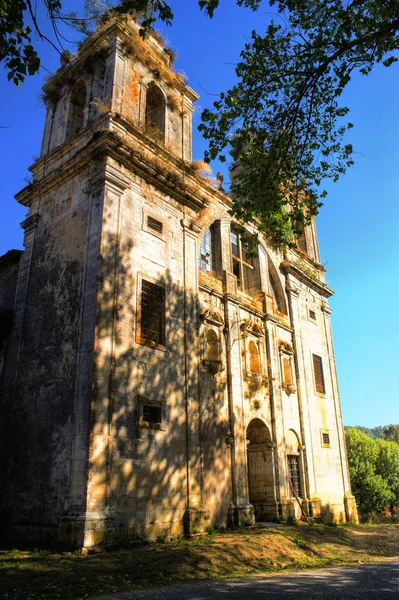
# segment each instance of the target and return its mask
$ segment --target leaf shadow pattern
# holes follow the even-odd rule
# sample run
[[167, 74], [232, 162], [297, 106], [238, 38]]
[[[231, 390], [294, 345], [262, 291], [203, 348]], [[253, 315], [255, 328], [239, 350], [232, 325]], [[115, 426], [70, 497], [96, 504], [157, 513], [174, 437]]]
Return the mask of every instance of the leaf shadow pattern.
[[[91, 426], [87, 488], [87, 514], [102, 513], [102, 525], [85, 532], [85, 545], [120, 542], [139, 538], [162, 539], [171, 535], [203, 530], [208, 524], [226, 525], [231, 496], [230, 469], [230, 452], [225, 440], [228, 430], [228, 411], [224, 379], [211, 376], [201, 370], [202, 335], [198, 294], [194, 286], [185, 285], [183, 257], [175, 270], [158, 268], [146, 275], [146, 261], [140, 255], [141, 249], [134, 244], [128, 231], [119, 234], [105, 233], [101, 246], [100, 286], [96, 329], [94, 382], [91, 409]], [[146, 279], [165, 289], [165, 345], [137, 343], [140, 317], [141, 281]], [[143, 422], [143, 407], [146, 403], [160, 407], [163, 421], [156, 426]]]

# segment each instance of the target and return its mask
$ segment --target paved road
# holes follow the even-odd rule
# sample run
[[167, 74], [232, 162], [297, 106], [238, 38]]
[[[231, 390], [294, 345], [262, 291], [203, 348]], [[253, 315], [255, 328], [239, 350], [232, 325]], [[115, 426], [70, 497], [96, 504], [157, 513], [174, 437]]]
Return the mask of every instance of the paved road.
[[89, 599], [87, 600], [133, 600], [137, 599], [172, 600], [207, 600], [211, 599], [242, 600], [259, 600], [264, 598], [268, 600], [322, 600], [326, 599], [353, 600], [360, 600], [399, 599], [399, 561], [356, 566], [304, 571], [283, 575], [272, 575], [263, 577], [239, 578], [223, 582], [177, 585], [147, 590], [112, 594]]

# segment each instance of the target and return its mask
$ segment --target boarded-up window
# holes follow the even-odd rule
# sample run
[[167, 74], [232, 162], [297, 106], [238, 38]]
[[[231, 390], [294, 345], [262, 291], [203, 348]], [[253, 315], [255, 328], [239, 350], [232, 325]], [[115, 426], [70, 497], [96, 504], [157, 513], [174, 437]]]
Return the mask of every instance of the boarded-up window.
[[290, 492], [292, 496], [301, 497], [301, 485], [299, 469], [299, 455], [287, 455], [288, 463], [288, 469], [290, 488]]
[[141, 305], [140, 328], [140, 341], [163, 345], [165, 344], [165, 288], [142, 279]]
[[287, 358], [283, 358], [283, 380], [285, 384], [292, 384], [292, 378], [291, 363], [289, 359]]
[[326, 390], [325, 387], [325, 383], [323, 369], [322, 359], [320, 356], [313, 354], [313, 365], [315, 381], [315, 387], [317, 393], [325, 394]]

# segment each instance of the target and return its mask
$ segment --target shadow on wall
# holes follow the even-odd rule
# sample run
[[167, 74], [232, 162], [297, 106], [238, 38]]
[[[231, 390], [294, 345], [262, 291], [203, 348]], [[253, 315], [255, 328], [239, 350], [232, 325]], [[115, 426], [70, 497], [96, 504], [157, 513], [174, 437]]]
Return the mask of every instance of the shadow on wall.
[[[215, 378], [201, 370], [200, 314], [196, 290], [184, 288], [183, 259], [179, 263], [179, 271], [173, 273], [168, 269], [146, 275], [145, 260], [137, 257], [134, 245], [128, 232], [122, 232], [119, 239], [115, 234], [106, 234], [102, 242], [95, 364], [87, 501], [87, 510], [108, 512], [103, 531], [86, 532], [86, 546], [101, 542], [110, 543], [130, 538], [159, 538], [183, 532], [183, 522], [188, 520], [192, 533], [209, 523], [206, 504], [212, 503], [212, 523], [225, 524], [230, 500], [229, 451], [225, 438], [228, 432], [227, 402], [223, 381], [220, 388]], [[143, 265], [138, 273], [133, 270], [136, 264]], [[206, 498], [204, 479], [204, 464], [206, 469]]]

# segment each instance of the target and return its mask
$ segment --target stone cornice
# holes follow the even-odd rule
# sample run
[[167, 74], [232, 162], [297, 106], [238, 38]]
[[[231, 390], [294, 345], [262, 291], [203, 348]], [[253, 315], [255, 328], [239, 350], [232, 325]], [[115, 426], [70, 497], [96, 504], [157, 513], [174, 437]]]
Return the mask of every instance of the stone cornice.
[[314, 290], [322, 296], [327, 298], [333, 295], [334, 291], [325, 284], [317, 280], [311, 276], [294, 263], [288, 260], [284, 260], [280, 266], [284, 273], [288, 273], [294, 276], [295, 278], [303, 283], [310, 288]]
[[[73, 153], [73, 144], [64, 145], [39, 161], [30, 169], [36, 174], [41, 174], [41, 178], [23, 189], [16, 196], [16, 200], [26, 206], [30, 206], [35, 199], [66, 181], [80, 171], [91, 168], [93, 161], [108, 156], [124, 166], [127, 170], [140, 176], [160, 190], [173, 197], [182, 204], [191, 206], [196, 210], [206, 207], [212, 198], [220, 202], [226, 201], [226, 197], [207, 183], [196, 178], [187, 164], [139, 132], [135, 131], [135, 145], [131, 145], [116, 132], [108, 129], [101, 129], [97, 128], [90, 131], [90, 136], [85, 136], [86, 143]], [[66, 158], [65, 162], [60, 161], [60, 154]], [[106, 120], [102, 120], [103, 125], [108, 124]], [[69, 151], [71, 158], [67, 158]], [[49, 175], [44, 175], [47, 170]]]

